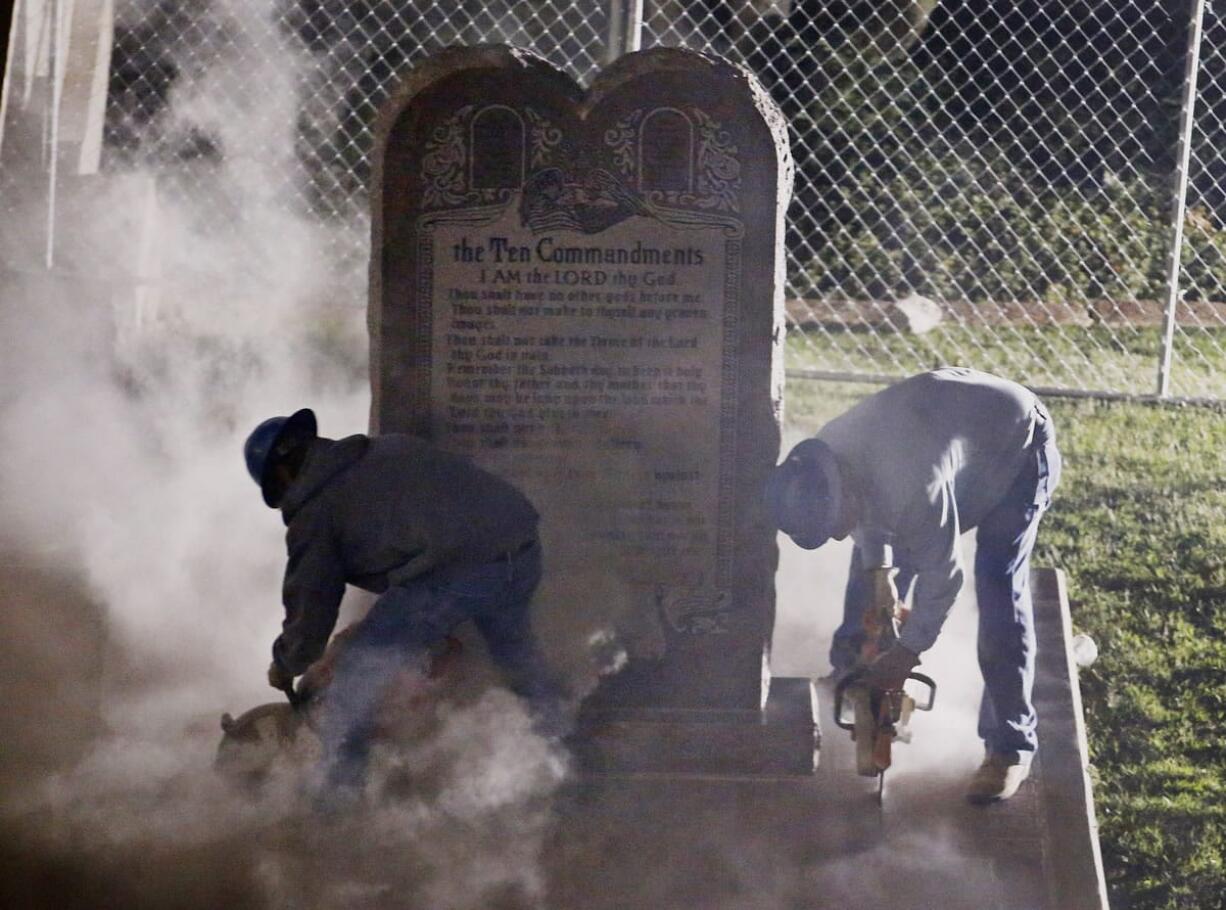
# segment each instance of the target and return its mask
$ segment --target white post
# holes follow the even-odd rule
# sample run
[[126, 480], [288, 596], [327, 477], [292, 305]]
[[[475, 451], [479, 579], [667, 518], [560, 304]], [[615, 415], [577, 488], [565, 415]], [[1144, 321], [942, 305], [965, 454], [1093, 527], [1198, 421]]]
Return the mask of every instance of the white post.
[[1186, 69], [1181, 117], [1179, 148], [1175, 184], [1175, 196], [1172, 214], [1172, 235], [1167, 285], [1167, 297], [1164, 321], [1164, 334], [1159, 369], [1157, 395], [1161, 398], [1169, 397], [1174, 337], [1177, 321], [1177, 308], [1180, 296], [1181, 263], [1189, 179], [1194, 117], [1206, 0], [1194, 0], [1186, 58]]
[[11, 11], [10, 28], [7, 37], [5, 61], [3, 71], [0, 75], [0, 119], [0, 151], [2, 151], [5, 128], [8, 123], [7, 117], [10, 86], [15, 72], [14, 61], [17, 55], [17, 45], [20, 34], [19, 28], [23, 13], [21, 6], [21, 0], [17, 0]]
[[625, 35], [624, 40], [626, 53], [635, 52], [641, 50], [642, 37], [644, 0], [627, 0]]
[[607, 7], [608, 26], [605, 63], [610, 64], [617, 60], [623, 53], [625, 38], [625, 14], [626, 0], [609, 0]]
[[59, 129], [65, 67], [66, 49], [62, 43], [65, 27], [63, 19], [63, 0], [52, 0], [50, 15], [51, 32], [49, 45], [51, 89], [50, 108], [49, 171], [45, 265], [49, 271], [54, 265], [59, 159]]
[[643, 15], [643, 0], [609, 0], [607, 5], [608, 21], [608, 41], [606, 51], [606, 63], [612, 63], [624, 54], [636, 51], [641, 48], [641, 42]]
[[66, 49], [64, 86], [61, 104], [60, 142], [63, 152], [63, 164], [70, 167], [73, 174], [84, 175], [97, 173], [100, 167], [113, 37], [113, 0], [73, 0], [65, 40], [60, 45]]

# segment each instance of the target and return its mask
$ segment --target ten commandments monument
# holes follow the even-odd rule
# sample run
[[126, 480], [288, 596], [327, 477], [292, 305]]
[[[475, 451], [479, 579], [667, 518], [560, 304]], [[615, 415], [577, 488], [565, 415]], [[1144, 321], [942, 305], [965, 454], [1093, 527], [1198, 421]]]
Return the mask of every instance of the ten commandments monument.
[[751, 76], [725, 63], [684, 51], [656, 50], [629, 55], [603, 72], [587, 92], [545, 62], [508, 47], [445, 50], [412, 72], [382, 112], [374, 187], [370, 317], [374, 432], [413, 432], [462, 453], [519, 484], [540, 509], [548, 573], [565, 573], [592, 617], [606, 604], [610, 626], [654, 624], [662, 645], [606, 678], [584, 705], [576, 749], [592, 770], [803, 773], [813, 768], [816, 732], [809, 681], [770, 679], [766, 667], [774, 610], [775, 538], [764, 513], [761, 490], [778, 455], [782, 336], [782, 218], [791, 187], [791, 167], [783, 118]]

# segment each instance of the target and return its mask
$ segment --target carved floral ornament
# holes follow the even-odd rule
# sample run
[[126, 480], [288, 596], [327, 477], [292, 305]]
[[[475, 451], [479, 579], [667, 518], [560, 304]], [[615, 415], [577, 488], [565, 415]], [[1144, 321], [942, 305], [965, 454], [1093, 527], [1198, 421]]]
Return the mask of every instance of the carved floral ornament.
[[526, 108], [525, 112], [529, 120], [530, 130], [531, 165], [534, 169], [550, 165], [553, 161], [554, 153], [562, 143], [563, 135], [561, 129], [555, 126], [547, 119], [531, 108]]
[[430, 208], [461, 205], [470, 200], [466, 191], [466, 127], [475, 107], [470, 105], [462, 108], [435, 129], [426, 143], [422, 164], [423, 192], [423, 207]]
[[[522, 172], [515, 187], [475, 187], [472, 174], [475, 125], [482, 116], [495, 111], [510, 113], [519, 123], [521, 150], [526, 146], [528, 166], [533, 170], [552, 165], [563, 141], [563, 131], [532, 107], [525, 108], [526, 125], [517, 111], [504, 105], [490, 105], [479, 108], [474, 105], [465, 105], [435, 128], [426, 142], [421, 169], [423, 183], [422, 208], [429, 209], [488, 204], [508, 201], [512, 193], [521, 187], [526, 177]], [[505, 152], [506, 145], [499, 150]]]
[[[691, 130], [696, 128], [697, 140], [696, 166], [697, 170], [696, 180], [690, 190], [664, 190], [642, 187], [644, 194], [653, 201], [733, 212], [739, 212], [739, 194], [741, 186], [741, 166], [738, 149], [727, 130], [703, 110], [694, 107], [687, 113], [669, 108], [684, 117]], [[659, 109], [648, 112], [638, 108], [606, 131], [604, 140], [612, 152], [613, 164], [624, 177], [633, 182], [641, 179], [641, 154], [644, 142], [643, 127]]]
[[[652, 110], [637, 109], [606, 130], [603, 139], [611, 154], [612, 166], [629, 186], [638, 185], [639, 191], [648, 202], [738, 213], [742, 168], [737, 147], [723, 125], [698, 107], [684, 112], [671, 107]], [[479, 117], [494, 109], [512, 111], [501, 104], [482, 107], [467, 104], [437, 126], [427, 140], [420, 170], [423, 182], [422, 203], [424, 210], [506, 202], [523, 185], [512, 187], [474, 187], [472, 177], [473, 125]], [[661, 189], [643, 185], [642, 153], [653, 114], [669, 112], [682, 119], [690, 135], [689, 162], [682, 162], [689, 174], [685, 188]], [[536, 109], [524, 108], [526, 123], [513, 110], [523, 132], [521, 137], [529, 173], [566, 164], [564, 132]]]

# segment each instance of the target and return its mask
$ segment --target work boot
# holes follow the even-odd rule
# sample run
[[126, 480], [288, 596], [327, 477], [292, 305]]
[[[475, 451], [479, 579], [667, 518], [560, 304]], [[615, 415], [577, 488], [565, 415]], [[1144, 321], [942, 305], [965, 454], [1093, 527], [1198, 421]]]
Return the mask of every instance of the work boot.
[[974, 775], [965, 795], [969, 801], [976, 804], [985, 804], [1008, 799], [1015, 794], [1023, 781], [1028, 777], [1030, 770], [1030, 763], [1010, 756], [989, 752]]

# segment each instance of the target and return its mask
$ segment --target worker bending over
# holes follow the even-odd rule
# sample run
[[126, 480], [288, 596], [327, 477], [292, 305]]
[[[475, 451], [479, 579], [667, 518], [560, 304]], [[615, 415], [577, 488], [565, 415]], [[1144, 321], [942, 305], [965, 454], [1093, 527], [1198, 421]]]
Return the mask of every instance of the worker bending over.
[[978, 724], [987, 753], [966, 794], [974, 803], [1010, 798], [1026, 777], [1037, 746], [1035, 710], [1032, 701], [1036, 644], [1028, 566], [1040, 519], [1059, 480], [1061, 462], [1050, 417], [1035, 395], [1020, 385], [986, 373], [960, 368], [944, 368], [909, 378], [867, 398], [795, 447], [773, 476], [768, 492], [777, 526], [807, 550], [850, 534], [854, 542], [842, 624], [834, 635], [830, 658], [837, 675], [854, 665], [864, 638], [862, 616], [870, 604], [888, 609], [914, 585], [913, 607], [896, 643], [870, 664], [868, 683], [885, 688], [898, 688], [936, 638], [965, 579], [958, 539], [966, 531], [978, 528], [975, 575], [979, 613], [978, 658], [985, 685]]
[[346, 791], [341, 803], [360, 793], [377, 708], [390, 683], [405, 667], [422, 667], [429, 649], [462, 622], [472, 619], [514, 691], [530, 699], [535, 708], [556, 711], [556, 692], [537, 648], [529, 620], [530, 601], [541, 577], [541, 551], [537, 539], [538, 512], [514, 486], [464, 459], [410, 435], [352, 436], [339, 440], [318, 437], [314, 412], [304, 408], [291, 416], [266, 419], [249, 437], [244, 448], [248, 469], [270, 507], [279, 508], [287, 527], [288, 562], [282, 591], [286, 615], [267, 675], [271, 686], [292, 691], [293, 679], [321, 656], [334, 628], [346, 582], [381, 595], [355, 628], [338, 658], [320, 726], [323, 751], [320, 787], [323, 794]]

